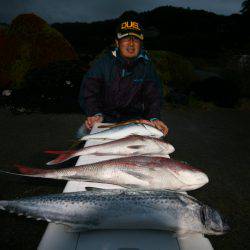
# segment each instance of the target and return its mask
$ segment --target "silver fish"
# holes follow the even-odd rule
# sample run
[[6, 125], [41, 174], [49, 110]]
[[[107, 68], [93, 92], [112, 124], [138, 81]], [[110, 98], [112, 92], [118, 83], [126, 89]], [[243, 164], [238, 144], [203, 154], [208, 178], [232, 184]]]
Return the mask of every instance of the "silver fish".
[[[155, 138], [143, 136], [135, 135], [131, 135], [124, 138], [98, 145], [86, 147], [79, 150], [72, 150], [66, 151], [58, 156], [57, 158], [47, 163], [47, 165], [51, 165], [61, 163], [70, 159], [77, 156], [96, 155], [114, 155], [124, 157], [129, 156], [144, 155], [148, 155], [167, 156], [172, 153], [175, 149], [171, 144], [167, 143], [162, 140]], [[53, 153], [53, 152], [57, 153], [57, 151], [45, 151], [48, 153]]]
[[82, 137], [81, 140], [98, 139], [104, 139], [115, 140], [119, 139], [132, 135], [151, 136], [149, 137], [159, 138], [163, 137], [163, 133], [159, 130], [152, 126], [145, 124], [140, 123], [136, 124], [135, 123], [131, 123], [129, 124], [123, 125], [115, 127], [99, 132], [87, 135]]
[[144, 229], [167, 230], [181, 234], [198, 233], [214, 235], [221, 235], [230, 228], [225, 223], [218, 212], [210, 207], [199, 202], [190, 196], [175, 192], [158, 190], [153, 191], [117, 190], [103, 190], [101, 191], [90, 191], [58, 194], [33, 197], [9, 201], [0, 201], [0, 209], [9, 211], [38, 219], [46, 220], [52, 222], [67, 225], [73, 228], [73, 231], [77, 231], [101, 229]]
[[135, 157], [129, 157], [109, 160], [96, 163], [67, 168], [50, 170], [31, 168], [24, 166], [17, 165], [20, 173], [31, 177], [35, 177], [70, 180], [105, 183], [117, 185], [128, 188], [151, 189], [165, 189], [185, 191], [196, 189], [208, 183], [208, 178], [206, 174], [195, 168], [184, 163], [176, 161], [172, 159], [161, 157], [133, 156]]
[[134, 119], [125, 121], [119, 122], [117, 122], [112, 124], [108, 124], [107, 126], [107, 124], [99, 125], [98, 128], [110, 128], [119, 126], [124, 125], [130, 124], [133, 123], [140, 123], [147, 124], [151, 126], [153, 126], [151, 122], [149, 120], [141, 119]]

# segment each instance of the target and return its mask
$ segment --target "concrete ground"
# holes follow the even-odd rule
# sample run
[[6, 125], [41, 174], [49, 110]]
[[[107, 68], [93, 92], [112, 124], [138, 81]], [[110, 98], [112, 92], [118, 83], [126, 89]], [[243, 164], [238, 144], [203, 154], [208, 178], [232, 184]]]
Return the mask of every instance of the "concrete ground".
[[[170, 131], [166, 139], [175, 146], [176, 151], [172, 154], [172, 158], [184, 161], [203, 170], [207, 173], [210, 181], [205, 187], [189, 193], [201, 201], [220, 211], [228, 220], [232, 230], [226, 235], [209, 237], [215, 249], [235, 249], [239, 250], [250, 249], [249, 231], [250, 219], [250, 206], [249, 202], [250, 180], [249, 164], [250, 160], [250, 112], [228, 109], [216, 109], [209, 111], [195, 110], [165, 109], [162, 119], [168, 124]], [[72, 143], [77, 129], [83, 121], [84, 117], [79, 114], [28, 114], [14, 115], [5, 109], [0, 109], [0, 168], [4, 170], [16, 170], [13, 165], [17, 163], [35, 167], [43, 167], [46, 162], [54, 157], [44, 154], [43, 151], [48, 149], [63, 150], [68, 149]], [[0, 249], [36, 249], [46, 227], [47, 223], [10, 214], [0, 211]], [[64, 181], [33, 179], [24, 177], [0, 174], [0, 199], [11, 199], [36, 195], [61, 192], [65, 184]]]

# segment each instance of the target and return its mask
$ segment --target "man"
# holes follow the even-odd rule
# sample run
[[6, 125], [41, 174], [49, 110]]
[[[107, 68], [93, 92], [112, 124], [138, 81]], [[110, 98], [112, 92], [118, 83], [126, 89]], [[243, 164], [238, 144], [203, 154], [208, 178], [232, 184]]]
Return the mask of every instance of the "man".
[[136, 20], [124, 20], [118, 25], [115, 43], [117, 48], [106, 54], [96, 62], [94, 66], [88, 71], [84, 78], [81, 86], [79, 100], [81, 108], [85, 111], [87, 117], [85, 123], [86, 129], [91, 129], [96, 122], [117, 122], [132, 119], [145, 119], [149, 120], [150, 124], [161, 130], [166, 135], [168, 132], [168, 128], [160, 119], [160, 113], [162, 102], [162, 94], [161, 83], [149, 57], [142, 47], [144, 37], [141, 25]]

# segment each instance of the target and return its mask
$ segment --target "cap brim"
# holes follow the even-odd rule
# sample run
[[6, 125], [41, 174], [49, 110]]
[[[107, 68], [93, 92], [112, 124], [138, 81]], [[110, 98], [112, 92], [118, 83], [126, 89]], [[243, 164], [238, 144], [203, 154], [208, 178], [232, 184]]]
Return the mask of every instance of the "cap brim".
[[145, 39], [144, 38], [143, 34], [138, 34], [133, 32], [130, 32], [126, 33], [119, 33], [117, 34], [117, 38], [120, 39], [127, 36], [134, 36], [140, 39], [141, 40]]

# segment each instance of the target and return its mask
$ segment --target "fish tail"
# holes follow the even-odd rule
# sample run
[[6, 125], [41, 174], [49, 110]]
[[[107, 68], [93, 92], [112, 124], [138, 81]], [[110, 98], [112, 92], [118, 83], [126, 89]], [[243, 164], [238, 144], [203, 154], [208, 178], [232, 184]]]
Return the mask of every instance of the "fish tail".
[[1, 200], [0, 203], [0, 209], [2, 210], [6, 210], [6, 206], [7, 207], [9, 202], [5, 200]]
[[22, 176], [32, 176], [30, 177], [35, 176], [36, 178], [36, 175], [43, 174], [51, 171], [52, 170], [47, 170], [36, 168], [32, 168], [22, 165], [18, 164], [14, 164], [14, 165], [17, 169], [19, 172], [20, 173], [11, 172], [3, 170], [0, 170], [1, 173], [9, 174], [13, 175]]
[[59, 155], [64, 154], [69, 152], [67, 149], [66, 151], [60, 150], [47, 150], [45, 151], [44, 152], [44, 153], [49, 154], [54, 154]]
[[69, 151], [65, 151], [67, 152], [60, 155], [56, 158], [53, 160], [48, 162], [47, 165], [52, 165], [61, 163], [66, 161], [76, 156], [76, 152], [78, 151], [75, 150], [71, 150]]
[[49, 171], [50, 170], [46, 170], [37, 168], [31, 168], [27, 166], [18, 164], [15, 164], [15, 166], [21, 174], [26, 175], [31, 175], [44, 174], [44, 173]]

